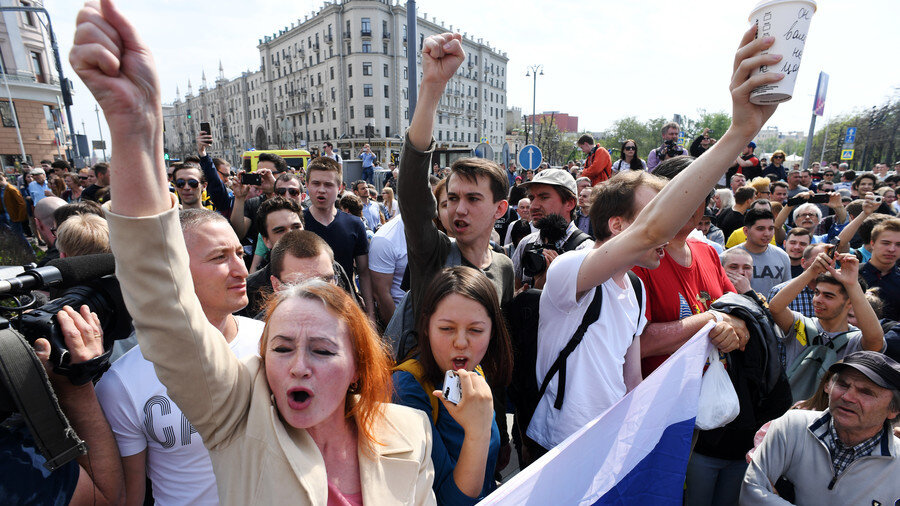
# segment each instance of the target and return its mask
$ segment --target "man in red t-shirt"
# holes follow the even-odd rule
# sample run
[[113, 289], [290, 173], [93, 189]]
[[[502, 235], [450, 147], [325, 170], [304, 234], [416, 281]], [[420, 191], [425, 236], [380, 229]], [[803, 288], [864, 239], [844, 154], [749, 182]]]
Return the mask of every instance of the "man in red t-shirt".
[[612, 164], [609, 152], [599, 144], [595, 144], [593, 137], [589, 134], [584, 134], [578, 139], [577, 146], [587, 155], [581, 176], [590, 178], [592, 187], [610, 178], [612, 174], [611, 171]]
[[[726, 314], [708, 311], [711, 304], [726, 292], [735, 290], [722, 267], [717, 253], [711, 246], [699, 241], [687, 240], [687, 236], [697, 225], [706, 205], [700, 205], [692, 217], [667, 245], [659, 268], [652, 271], [637, 267], [632, 270], [643, 280], [647, 293], [647, 324], [641, 338], [642, 372], [645, 378], [708, 322], [714, 320], [722, 322], [711, 334], [727, 333], [740, 340], [741, 349], [750, 337], [744, 321]], [[663, 177], [672, 178], [686, 166], [679, 164], [661, 164], [655, 174]]]

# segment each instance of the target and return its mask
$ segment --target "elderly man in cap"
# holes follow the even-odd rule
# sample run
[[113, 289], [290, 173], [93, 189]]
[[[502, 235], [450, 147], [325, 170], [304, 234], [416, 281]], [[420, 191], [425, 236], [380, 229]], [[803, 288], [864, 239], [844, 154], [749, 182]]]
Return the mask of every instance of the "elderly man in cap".
[[798, 504], [833, 505], [896, 505], [900, 499], [900, 440], [892, 434], [892, 426], [900, 417], [900, 364], [879, 352], [861, 351], [849, 355], [828, 369], [834, 374], [824, 389], [829, 395], [829, 407], [825, 412], [793, 410], [773, 421], [760, 447], [754, 455], [743, 481], [740, 500], [741, 505], [772, 504], [790, 504], [775, 493], [772, 485], [782, 476], [794, 485]]
[[[536, 174], [532, 180], [523, 184], [529, 193], [531, 202], [530, 213], [532, 222], [537, 231], [526, 236], [517, 246], [512, 258], [516, 289], [521, 288], [526, 283], [535, 288], [542, 288], [547, 267], [562, 252], [578, 249], [590, 248], [593, 243], [588, 235], [579, 230], [574, 220], [577, 203], [577, 185], [575, 179], [564, 169], [544, 169]], [[541, 253], [545, 260], [545, 267], [541, 272], [526, 274], [523, 262], [523, 253], [534, 250], [533, 245], [541, 245], [545, 246]]]
[[28, 185], [27, 190], [35, 205], [45, 197], [54, 195], [50, 189], [48, 184], [45, 170], [41, 168], [35, 168], [30, 171], [30, 175], [32, 175], [33, 181]]

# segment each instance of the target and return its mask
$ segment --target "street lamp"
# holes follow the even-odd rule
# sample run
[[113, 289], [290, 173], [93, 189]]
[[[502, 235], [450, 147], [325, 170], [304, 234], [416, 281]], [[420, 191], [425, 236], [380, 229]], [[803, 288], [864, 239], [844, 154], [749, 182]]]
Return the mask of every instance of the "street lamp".
[[[536, 80], [539, 75], [543, 75], [543, 65], [535, 64], [527, 67], [526, 77], [533, 76], [533, 103], [532, 126], [532, 137], [534, 136], [535, 130], [536, 101]], [[526, 129], [526, 145], [528, 142], [527, 127]]]

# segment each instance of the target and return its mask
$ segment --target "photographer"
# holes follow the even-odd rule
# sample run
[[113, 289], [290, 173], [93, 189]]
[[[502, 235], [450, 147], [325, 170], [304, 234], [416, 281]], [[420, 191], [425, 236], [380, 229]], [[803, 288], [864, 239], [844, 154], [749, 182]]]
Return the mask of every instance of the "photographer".
[[662, 127], [661, 131], [663, 143], [660, 147], [650, 152], [647, 161], [647, 168], [652, 173], [658, 165], [663, 161], [670, 158], [681, 155], [688, 155], [688, 151], [676, 144], [680, 127], [676, 122], [669, 122]]
[[527, 283], [535, 288], [542, 288], [547, 266], [561, 253], [572, 250], [589, 248], [591, 244], [590, 237], [579, 230], [573, 221], [577, 202], [576, 194], [577, 188], [575, 180], [564, 169], [545, 169], [537, 174], [532, 181], [524, 184], [531, 195], [531, 204], [530, 211], [532, 222], [539, 231], [528, 235], [519, 243], [512, 257], [516, 290]]
[[710, 148], [716, 141], [716, 139], [711, 137], [713, 131], [708, 128], [704, 128], [700, 136], [699, 136], [691, 143], [689, 151], [691, 156], [698, 157]]
[[[49, 474], [42, 466], [44, 459], [35, 452], [35, 445], [29, 431], [7, 419], [0, 430], [0, 472], [4, 476], [0, 489], [0, 504], [121, 504], [124, 500], [124, 476], [115, 440], [95, 395], [93, 383], [89, 381], [83, 385], [75, 385], [66, 377], [54, 373], [49, 365], [51, 346], [47, 339], [37, 339], [33, 344], [37, 356], [45, 368], [61, 407], [75, 431], [89, 449], [87, 453], [76, 458], [77, 464], [71, 462]], [[99, 318], [86, 306], [82, 306], [80, 313], [66, 306], [56, 314], [72, 365], [88, 361], [103, 353], [103, 339]]]

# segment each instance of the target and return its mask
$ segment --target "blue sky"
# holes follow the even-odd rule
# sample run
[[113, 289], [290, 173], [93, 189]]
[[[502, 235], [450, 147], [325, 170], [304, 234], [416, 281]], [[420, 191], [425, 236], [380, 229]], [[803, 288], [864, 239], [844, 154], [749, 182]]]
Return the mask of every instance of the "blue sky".
[[[533, 81], [524, 75], [528, 64], [544, 64], [544, 75], [537, 80], [537, 111], [556, 110], [579, 116], [580, 129], [602, 130], [619, 118], [630, 115], [644, 119], [676, 114], [697, 115], [697, 110], [730, 111], [729, 83], [734, 52], [756, 1], [645, 0], [632, 2], [571, 0], [541, 1], [421, 0], [417, 3], [419, 16], [435, 17], [458, 30], [484, 39], [508, 54], [508, 104], [531, 112]], [[298, 0], [266, 0], [252, 3], [241, 0], [119, 0], [118, 5], [135, 24], [154, 53], [161, 75], [163, 101], [173, 101], [177, 85], [184, 94], [189, 77], [196, 91], [203, 71], [214, 80], [221, 59], [227, 79], [259, 67], [258, 39], [322, 7], [322, 1]], [[887, 64], [885, 57], [896, 44], [896, 5], [888, 0], [820, 1], [809, 32], [793, 100], [781, 105], [769, 123], [783, 130], [807, 130], [819, 70], [831, 74], [825, 112], [829, 116], [882, 104], [890, 95], [900, 92], [900, 66]], [[73, 114], [78, 132], [84, 119], [90, 139], [98, 139], [93, 99], [77, 79], [67, 61], [79, 2], [72, 0], [44, 0], [55, 27], [67, 76], [77, 83]]]

